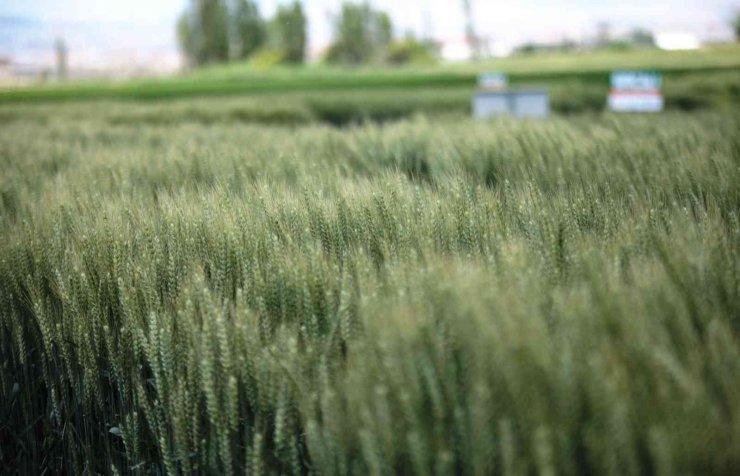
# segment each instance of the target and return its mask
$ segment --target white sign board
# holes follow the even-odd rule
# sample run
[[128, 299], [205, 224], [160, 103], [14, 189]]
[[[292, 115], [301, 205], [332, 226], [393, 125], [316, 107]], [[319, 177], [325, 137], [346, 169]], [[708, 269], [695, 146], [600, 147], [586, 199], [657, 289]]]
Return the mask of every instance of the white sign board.
[[608, 102], [610, 110], [617, 112], [661, 112], [664, 108], [664, 99], [661, 93], [619, 92], [612, 91], [609, 96]]
[[476, 93], [473, 99], [473, 114], [476, 119], [489, 119], [500, 116], [509, 116], [517, 118], [547, 118], [550, 112], [549, 97], [547, 91], [536, 90], [520, 91], [503, 91], [483, 90]]
[[479, 87], [483, 89], [490, 90], [502, 90], [507, 88], [508, 84], [508, 78], [505, 74], [501, 73], [484, 73], [479, 76]]
[[641, 71], [619, 71], [611, 74], [611, 89], [608, 100], [609, 109], [616, 112], [661, 112], [664, 107], [664, 100], [661, 89], [662, 85], [662, 76], [657, 73]]

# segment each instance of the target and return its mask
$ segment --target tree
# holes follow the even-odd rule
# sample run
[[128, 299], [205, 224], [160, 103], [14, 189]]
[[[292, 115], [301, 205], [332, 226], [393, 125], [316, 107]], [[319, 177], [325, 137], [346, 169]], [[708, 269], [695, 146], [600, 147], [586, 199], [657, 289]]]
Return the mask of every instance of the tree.
[[386, 13], [373, 10], [368, 3], [359, 4], [346, 2], [342, 6], [342, 10], [335, 23], [335, 40], [329, 52], [327, 59], [332, 62], [336, 62], [353, 65], [369, 62], [381, 56], [388, 45], [392, 40], [392, 25], [390, 17]]
[[734, 18], [732, 22], [733, 31], [735, 35], [736, 41], [740, 41], [740, 10], [738, 10], [735, 14]]
[[641, 28], [636, 28], [631, 31], [630, 36], [630, 43], [635, 46], [644, 47], [655, 47], [655, 42], [653, 34], [648, 30]]
[[197, 66], [196, 55], [197, 46], [196, 39], [196, 24], [193, 20], [193, 16], [190, 11], [186, 10], [180, 16], [177, 23], [177, 36], [181, 51], [189, 66]]
[[65, 80], [67, 76], [67, 47], [64, 39], [58, 38], [55, 43], [55, 48], [57, 67], [57, 79], [61, 81]]
[[387, 13], [378, 11], [373, 13], [374, 18], [371, 19], [371, 28], [373, 28], [372, 37], [376, 47], [382, 50], [386, 48], [393, 40], [393, 28], [391, 18]]
[[276, 48], [284, 53], [286, 62], [291, 63], [303, 63], [305, 59], [305, 54], [307, 38], [307, 20], [301, 3], [296, 0], [292, 5], [284, 6], [280, 6], [273, 21], [273, 30], [276, 36]]
[[198, 19], [200, 23], [198, 29], [200, 33], [197, 44], [196, 55], [199, 64], [204, 64], [228, 61], [229, 53], [228, 20], [228, 13], [223, 0], [198, 0], [197, 5]]
[[229, 53], [228, 22], [228, 13], [223, 0], [193, 0], [187, 10], [182, 14], [177, 23], [177, 32], [181, 49], [190, 64], [196, 66], [216, 62], [227, 61]]
[[265, 21], [261, 18], [258, 7], [254, 1], [250, 0], [234, 0], [232, 5], [231, 22], [233, 52], [232, 56], [241, 59], [249, 57], [265, 43], [267, 36]]
[[255, 3], [250, 0], [230, 0], [228, 7], [225, 0], [191, 0], [190, 4], [177, 21], [177, 34], [181, 49], [189, 64], [195, 66], [226, 61], [231, 57], [244, 58], [250, 55], [263, 44], [266, 36], [265, 26]]
[[385, 57], [385, 61], [389, 64], [394, 65], [400, 65], [412, 63], [415, 64], [433, 64], [437, 61], [436, 54], [436, 46], [433, 42], [427, 41], [419, 41], [412, 35], [408, 35], [403, 39], [392, 43], [388, 46]]

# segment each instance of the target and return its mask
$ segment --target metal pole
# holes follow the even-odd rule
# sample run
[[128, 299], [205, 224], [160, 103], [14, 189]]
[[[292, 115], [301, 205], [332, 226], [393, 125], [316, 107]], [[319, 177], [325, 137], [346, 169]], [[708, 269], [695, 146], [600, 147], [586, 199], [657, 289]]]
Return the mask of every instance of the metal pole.
[[466, 23], [466, 38], [470, 46], [473, 59], [478, 60], [480, 56], [479, 43], [474, 27], [472, 8], [470, 0], [463, 0], [463, 11]]

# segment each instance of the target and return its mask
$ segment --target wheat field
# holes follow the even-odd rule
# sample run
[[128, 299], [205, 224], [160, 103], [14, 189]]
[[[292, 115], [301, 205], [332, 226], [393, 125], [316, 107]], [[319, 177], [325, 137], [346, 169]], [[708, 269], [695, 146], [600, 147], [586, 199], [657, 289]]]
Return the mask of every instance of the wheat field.
[[25, 117], [3, 122], [0, 135], [0, 471], [12, 474], [219, 474], [724, 475], [740, 468], [740, 115], [731, 111], [634, 116], [588, 115], [534, 122], [475, 123], [461, 117], [430, 120], [421, 116], [390, 124], [337, 129], [319, 125], [279, 126], [179, 121], [171, 124], [105, 123], [93, 111], [69, 121], [62, 103], [44, 122]]

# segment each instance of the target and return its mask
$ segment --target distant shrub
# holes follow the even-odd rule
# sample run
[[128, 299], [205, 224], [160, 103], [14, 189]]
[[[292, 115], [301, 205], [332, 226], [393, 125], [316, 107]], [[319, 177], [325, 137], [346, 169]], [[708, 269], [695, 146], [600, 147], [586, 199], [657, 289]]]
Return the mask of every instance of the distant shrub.
[[551, 107], [554, 112], [564, 114], [569, 114], [602, 111], [606, 109], [607, 93], [604, 88], [596, 84], [574, 82], [561, 85], [556, 85], [551, 88]]
[[393, 42], [387, 46], [385, 57], [385, 61], [392, 65], [414, 64], [421, 65], [428, 65], [435, 64], [437, 60], [432, 46], [411, 38]]
[[250, 56], [249, 61], [250, 66], [252, 66], [258, 69], [267, 69], [286, 63], [288, 59], [287, 53], [283, 50], [270, 48], [262, 48]]
[[113, 112], [107, 119], [108, 123], [122, 125], [176, 125], [190, 122], [204, 124], [238, 122], [261, 124], [292, 125], [306, 124], [314, 121], [312, 114], [304, 107], [299, 104], [294, 104], [263, 105], [255, 104], [247, 106], [230, 106], [214, 108], [197, 107], [173, 108], [157, 107], [145, 109], [137, 113], [127, 113]]

